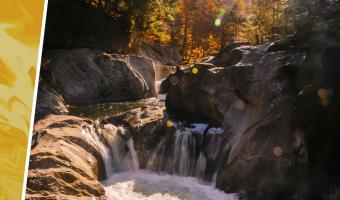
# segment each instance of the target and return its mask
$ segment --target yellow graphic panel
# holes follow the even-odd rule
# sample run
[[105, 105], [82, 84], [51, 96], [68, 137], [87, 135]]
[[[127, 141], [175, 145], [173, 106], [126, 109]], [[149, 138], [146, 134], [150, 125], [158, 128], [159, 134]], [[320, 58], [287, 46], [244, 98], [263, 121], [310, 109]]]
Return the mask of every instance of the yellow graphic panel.
[[42, 21], [44, 2], [43, 0], [1, 0], [0, 3], [0, 200], [7, 199], [13, 200], [21, 198], [22, 187], [25, 167], [27, 145], [28, 141], [32, 100], [33, 100], [34, 84], [38, 54]]

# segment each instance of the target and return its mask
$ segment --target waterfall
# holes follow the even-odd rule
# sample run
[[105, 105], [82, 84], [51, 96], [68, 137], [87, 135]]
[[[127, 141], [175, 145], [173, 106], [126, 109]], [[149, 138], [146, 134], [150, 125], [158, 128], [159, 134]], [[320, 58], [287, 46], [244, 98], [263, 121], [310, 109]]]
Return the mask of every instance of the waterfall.
[[[220, 200], [237, 200], [238, 196], [234, 194], [227, 194], [211, 186], [213, 184], [204, 184], [196, 178], [186, 176], [195, 176], [203, 179], [207, 165], [207, 160], [205, 155], [202, 151], [196, 152], [197, 145], [201, 143], [203, 134], [207, 126], [199, 124], [189, 127], [179, 126], [174, 139], [172, 162], [168, 162], [169, 160], [166, 156], [166, 138], [162, 139], [151, 156], [149, 162], [158, 161], [159, 167], [159, 171], [166, 166], [178, 175], [161, 174], [146, 170], [139, 170], [139, 166], [137, 153], [134, 148], [134, 141], [122, 127], [116, 127], [110, 124], [104, 126], [102, 134], [105, 145], [102, 142], [101, 152], [104, 160], [106, 171], [109, 176], [102, 184], [104, 185], [106, 198], [111, 200], [122, 199], [137, 200], [141, 199], [148, 200]], [[208, 134], [217, 133], [221, 129], [212, 129]], [[85, 130], [83, 134], [89, 134]]]
[[139, 166], [138, 157], [136, 152], [134, 148], [134, 143], [132, 137], [124, 138], [125, 133], [125, 129], [121, 127], [117, 127], [111, 124], [106, 124], [103, 131], [103, 135], [105, 142], [109, 149], [109, 157], [103, 155], [104, 163], [110, 163], [105, 165], [107, 176], [108, 177], [115, 173], [126, 171], [135, 171], [139, 170]]
[[208, 162], [208, 158], [210, 162], [217, 162], [217, 154], [222, 150], [223, 140], [223, 128], [208, 128], [208, 124], [191, 124], [190, 126], [179, 123], [174, 125], [177, 129], [173, 137], [167, 138], [163, 138], [158, 144], [152, 153], [147, 164], [147, 169], [152, 170], [165, 172], [182, 176], [191, 176], [202, 180], [206, 179], [206, 175], [212, 179], [213, 174], [219, 169], [217, 168], [211, 169], [207, 175]]
[[131, 159], [131, 164], [129, 168], [130, 169], [132, 169], [134, 171], [138, 171], [139, 169], [139, 165], [138, 156], [134, 148], [134, 143], [132, 137], [131, 138], [130, 137], [126, 143], [129, 150], [129, 152], [131, 157], [130, 161]]
[[196, 145], [196, 140], [193, 136], [191, 132], [187, 130], [178, 130], [176, 133], [176, 138], [174, 148], [174, 150], [175, 148], [173, 160], [174, 158], [173, 172], [174, 174], [178, 174], [182, 176], [190, 176], [192, 173], [194, 162], [195, 149]]
[[102, 156], [105, 168], [106, 175], [108, 176], [112, 174], [114, 170], [113, 171], [112, 159], [110, 151], [102, 142], [96, 133], [96, 132], [93, 126], [89, 126], [84, 124], [82, 125], [81, 126], [81, 134], [84, 135], [88, 142], [98, 147], [98, 149], [100, 152], [101, 156]]
[[202, 179], [204, 178], [204, 174], [206, 169], [206, 158], [204, 154], [205, 153], [200, 152], [200, 155], [197, 162], [196, 166], [195, 177], [200, 178], [198, 179]]

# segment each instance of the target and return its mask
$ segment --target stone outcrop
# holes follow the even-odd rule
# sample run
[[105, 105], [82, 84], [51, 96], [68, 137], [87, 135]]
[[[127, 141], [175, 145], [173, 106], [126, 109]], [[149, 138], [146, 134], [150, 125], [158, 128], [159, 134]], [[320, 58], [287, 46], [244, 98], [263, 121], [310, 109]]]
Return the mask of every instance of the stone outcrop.
[[34, 129], [29, 166], [26, 196], [26, 199], [82, 199], [86, 198], [91, 199], [94, 197], [97, 199], [104, 199], [104, 189], [98, 180], [103, 180], [106, 176], [103, 161], [101, 154], [101, 138], [96, 128], [96, 126], [92, 121], [70, 116], [56, 115], [51, 115], [46, 118], [36, 123]]
[[158, 44], [142, 44], [139, 48], [138, 53], [139, 55], [147, 57], [153, 60], [155, 65], [156, 71], [156, 80], [160, 79], [167, 76], [170, 73], [174, 70], [174, 66], [180, 65], [182, 61], [182, 57], [178, 51], [174, 46], [166, 46]]
[[230, 66], [239, 62], [242, 58], [242, 52], [237, 50], [236, 48], [242, 46], [249, 45], [249, 43], [245, 42], [235, 42], [221, 49], [220, 51], [217, 55], [212, 58], [207, 58], [202, 61], [205, 62], [211, 63], [217, 66], [222, 67]]
[[46, 116], [50, 114], [60, 115], [64, 115], [68, 113], [69, 113], [68, 109], [65, 104], [63, 97], [59, 94], [52, 88], [51, 88], [47, 82], [41, 79], [39, 82], [38, 94], [37, 99], [38, 104], [37, 102], [35, 113], [35, 121], [37, 121]]
[[[230, 149], [224, 163], [221, 167], [217, 176], [217, 186], [227, 191], [236, 191], [240, 189], [248, 191], [279, 193], [284, 192], [299, 192], [303, 193], [306, 186], [307, 174], [299, 172], [308, 171], [303, 134], [296, 123], [294, 103], [298, 92], [296, 87], [292, 82], [290, 74], [294, 72], [294, 67], [300, 64], [305, 60], [303, 54], [294, 54], [283, 52], [267, 52], [269, 44], [260, 46], [240, 46], [230, 51], [228, 60], [224, 67], [218, 67], [202, 64], [193, 66], [185, 75], [179, 76], [177, 80], [168, 91], [166, 101], [167, 112], [175, 116], [185, 116], [195, 119], [203, 119], [223, 126], [225, 130], [224, 134], [229, 142]], [[235, 63], [229, 61], [235, 59]], [[232, 53], [238, 52], [236, 56]]]
[[173, 131], [172, 127], [167, 127], [166, 124], [165, 108], [164, 103], [158, 102], [155, 100], [150, 99], [149, 105], [122, 113], [113, 117], [108, 118], [103, 121], [104, 124], [108, 123], [113, 124], [117, 126], [124, 126], [131, 134], [133, 138], [134, 142], [135, 148], [138, 154], [139, 162], [141, 168], [145, 168], [148, 160], [150, 157], [153, 149], [164, 135], [166, 135], [168, 131]]
[[155, 96], [155, 72], [153, 63], [150, 59], [143, 57], [131, 55], [122, 55], [108, 54], [93, 50], [87, 49], [75, 49], [71, 50], [52, 50], [45, 52], [46, 67], [42, 77], [56, 90], [61, 94], [67, 104], [73, 104], [77, 105], [92, 104], [107, 102], [113, 102], [132, 101]]
[[148, 57], [154, 61], [156, 67], [157, 66], [167, 66], [178, 65], [182, 61], [182, 57], [174, 46], [166, 46], [158, 44], [142, 44], [139, 49], [139, 54], [142, 56]]

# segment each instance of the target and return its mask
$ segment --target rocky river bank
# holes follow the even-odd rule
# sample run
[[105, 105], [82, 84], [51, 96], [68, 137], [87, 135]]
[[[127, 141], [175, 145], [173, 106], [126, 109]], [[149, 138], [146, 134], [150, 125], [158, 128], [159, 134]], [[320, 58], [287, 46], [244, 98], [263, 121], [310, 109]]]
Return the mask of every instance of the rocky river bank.
[[[203, 54], [215, 53], [194, 64], [182, 64], [185, 60], [189, 62], [185, 52], [192, 31], [188, 30], [183, 42], [183, 48], [179, 50], [174, 46], [157, 44], [157, 38], [147, 34], [150, 41], [138, 37], [149, 32], [138, 30], [145, 28], [136, 16], [143, 11], [133, 6], [140, 1], [105, 1], [105, 5], [114, 4], [114, 10], [102, 7], [104, 1], [64, 0], [49, 0], [43, 53], [28, 174], [26, 199], [44, 199], [177, 200], [340, 200], [340, 132], [339, 128], [340, 108], [340, 45], [339, 32], [326, 31], [331, 23], [326, 23], [322, 27], [325, 31], [315, 30], [308, 34], [283, 35], [277, 41], [255, 46], [247, 42], [227, 42], [223, 40], [211, 43], [214, 39], [209, 31], [209, 46], [201, 48]], [[181, 30], [173, 36], [171, 31], [171, 43], [176, 41], [176, 34], [181, 38]], [[220, 51], [210, 51], [210, 45], [216, 47], [222, 45]], [[337, 15], [330, 5], [328, 12]], [[208, 21], [202, 13], [198, 13], [204, 20]], [[160, 36], [168, 41], [163, 32]], [[317, 1], [326, 4], [332, 1]], [[216, 30], [214, 26], [206, 29]]]
[[[317, 52], [313, 48], [319, 44], [312, 44], [309, 49], [302, 51], [276, 43], [254, 46], [238, 43], [221, 51], [216, 57], [191, 66], [171, 74], [162, 82], [160, 91], [166, 94], [165, 102], [156, 98], [156, 69], [152, 59], [143, 56], [111, 54], [87, 49], [57, 50], [49, 51], [46, 55], [39, 88], [34, 132], [28, 177], [27, 199], [43, 199], [47, 196], [51, 199], [81, 199], [95, 197], [99, 199], [106, 199], [103, 181], [109, 177], [105, 164], [106, 156], [113, 156], [112, 143], [105, 132], [107, 123], [122, 128], [128, 133], [116, 136], [128, 141], [132, 137], [140, 168], [162, 173], [196, 177], [203, 181], [213, 183], [219, 189], [229, 193], [244, 193], [267, 194], [273, 199], [312, 198], [324, 195], [330, 199], [337, 198], [338, 169], [337, 149], [338, 139], [336, 121], [338, 114], [338, 70], [334, 67], [340, 62], [333, 52], [340, 48], [332, 42], [325, 42]], [[120, 155], [128, 154], [126, 143]], [[320, 183], [328, 184], [324, 188]], [[165, 55], [175, 54], [171, 52]]]

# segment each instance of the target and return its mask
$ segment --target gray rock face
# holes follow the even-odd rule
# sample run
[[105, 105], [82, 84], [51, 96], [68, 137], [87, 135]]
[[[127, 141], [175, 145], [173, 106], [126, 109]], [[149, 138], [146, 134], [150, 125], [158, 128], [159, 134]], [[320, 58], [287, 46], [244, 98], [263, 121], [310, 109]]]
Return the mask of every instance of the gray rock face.
[[139, 49], [139, 53], [140, 55], [148, 57], [154, 60], [155, 66], [164, 66], [175, 65], [179, 64], [182, 60], [181, 56], [175, 47], [171, 46], [165, 46], [158, 44], [143, 44]]
[[178, 65], [180, 64], [182, 60], [182, 56], [181, 56], [176, 48], [172, 46], [165, 46], [158, 44], [143, 44], [139, 49], [139, 55], [144, 56], [150, 58], [154, 61], [156, 69], [156, 78], [157, 80], [163, 77], [163, 76], [164, 71], [168, 71], [167, 70], [166, 66], [173, 66]]
[[207, 62], [208, 62], [220, 67], [226, 66], [230, 66], [237, 63], [238, 62], [242, 59], [242, 52], [238, 51], [236, 48], [241, 46], [248, 45], [250, 44], [246, 42], [235, 42], [230, 45], [223, 48], [222, 49], [214, 58], [209, 58]]
[[59, 94], [52, 88], [49, 85], [49, 84], [45, 82], [47, 81], [41, 80], [39, 82], [39, 88], [38, 92], [36, 109], [35, 114], [35, 121], [37, 121], [46, 116], [50, 114], [63, 115], [68, 113], [69, 112], [65, 104], [63, 97]]
[[155, 96], [155, 75], [154, 66], [151, 59], [143, 57], [128, 55], [124, 56], [107, 54], [88, 49], [78, 49], [74, 50], [52, 50], [47, 52], [45, 57], [48, 61], [47, 70], [44, 74], [46, 79], [63, 97], [68, 104], [92, 104], [106, 102], [115, 102], [139, 100], [140, 99]]
[[[237, 51], [241, 56], [238, 62], [229, 67], [213, 67], [205, 65], [196, 65], [193, 70], [181, 77], [178, 77], [179, 81], [170, 88], [167, 94], [166, 105], [168, 111], [176, 116], [180, 114], [195, 118], [205, 118], [223, 126], [225, 136], [229, 141], [230, 148], [223, 164], [220, 168], [217, 178], [217, 186], [227, 191], [234, 191], [240, 189], [259, 192], [273, 192], [298, 190], [293, 192], [303, 192], [306, 179], [305, 173], [300, 173], [301, 168], [307, 172], [307, 163], [302, 133], [295, 122], [294, 113], [294, 100], [297, 94], [296, 89], [292, 83], [289, 74], [293, 66], [303, 61], [303, 55], [291, 54], [283, 52], [266, 52], [267, 46], [242, 46], [232, 49], [230, 53]], [[301, 187], [296, 187], [297, 181]], [[296, 178], [297, 173], [300, 177]]]

